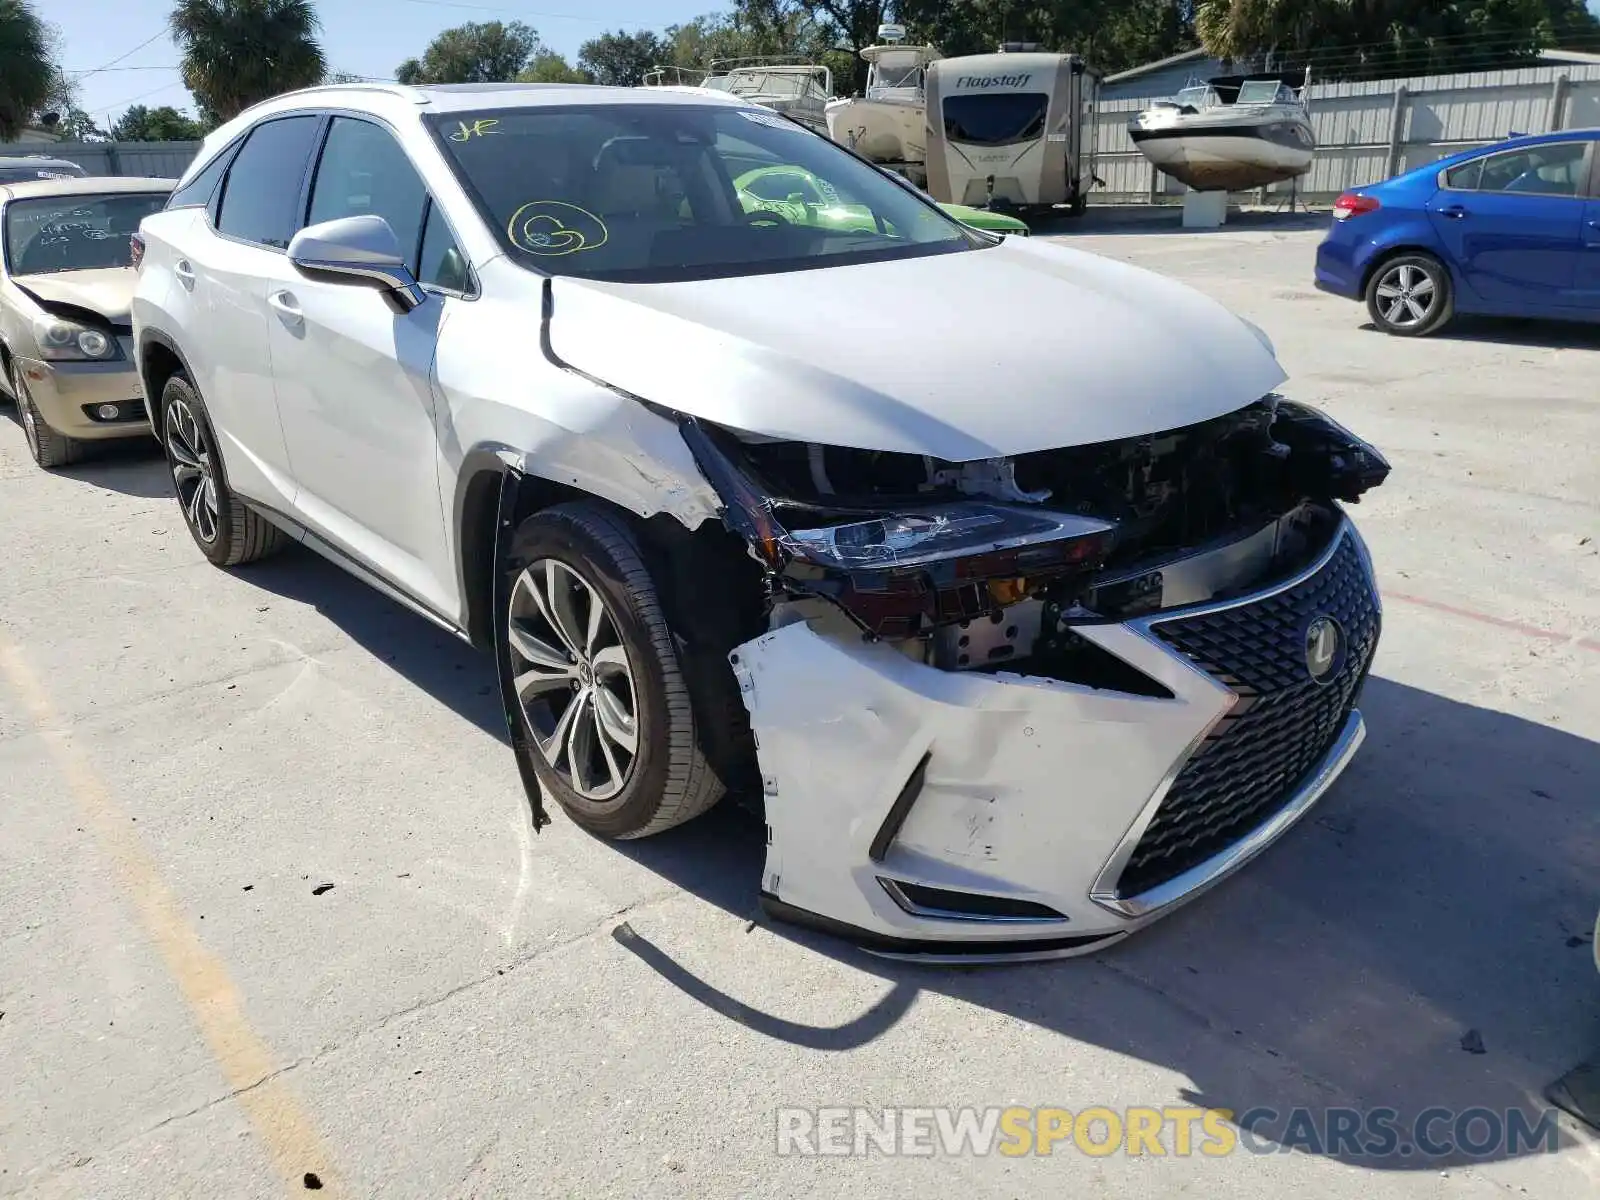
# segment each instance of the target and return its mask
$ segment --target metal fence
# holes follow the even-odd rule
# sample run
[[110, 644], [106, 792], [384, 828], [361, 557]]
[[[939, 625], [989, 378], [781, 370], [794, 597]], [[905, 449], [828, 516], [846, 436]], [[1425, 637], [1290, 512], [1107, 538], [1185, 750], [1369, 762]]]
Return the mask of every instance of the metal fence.
[[[1600, 65], [1575, 65], [1313, 85], [1307, 97], [1318, 148], [1310, 172], [1292, 185], [1298, 198], [1311, 203], [1328, 203], [1346, 189], [1381, 180], [1465, 149], [1490, 144], [1513, 134], [1542, 133], [1565, 128], [1600, 127]], [[1134, 146], [1127, 132], [1127, 120], [1150, 103], [1147, 98], [1102, 101], [1093, 117], [1097, 174], [1106, 186], [1091, 193], [1091, 203], [1150, 203], [1181, 195], [1183, 186], [1156, 170]], [[1286, 202], [1292, 186], [1284, 182], [1237, 199]]]
[[39, 155], [71, 161], [83, 166], [91, 175], [166, 178], [178, 178], [199, 150], [200, 141], [165, 141], [161, 142], [47, 143], [0, 143], [0, 157], [17, 157]]

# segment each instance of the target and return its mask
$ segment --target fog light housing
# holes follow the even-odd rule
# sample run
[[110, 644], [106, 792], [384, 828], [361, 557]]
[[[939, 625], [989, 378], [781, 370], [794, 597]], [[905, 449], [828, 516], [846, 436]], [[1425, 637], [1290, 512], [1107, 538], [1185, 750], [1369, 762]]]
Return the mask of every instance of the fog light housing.
[[119, 405], [114, 403], [106, 403], [98, 406], [96, 410], [98, 416], [103, 420], [109, 421], [118, 419], [121, 414], [121, 409]]

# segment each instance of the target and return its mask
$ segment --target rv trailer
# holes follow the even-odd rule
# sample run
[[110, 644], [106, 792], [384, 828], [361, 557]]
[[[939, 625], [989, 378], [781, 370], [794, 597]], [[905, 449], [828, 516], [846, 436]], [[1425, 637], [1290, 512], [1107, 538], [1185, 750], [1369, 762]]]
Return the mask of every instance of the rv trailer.
[[939, 59], [928, 64], [925, 77], [927, 134], [926, 149], [927, 190], [939, 201], [1024, 211], [1063, 206], [1082, 212], [1093, 176], [1092, 112], [1098, 95], [1099, 77], [1076, 55], [1037, 52], [1024, 44], [993, 54]]

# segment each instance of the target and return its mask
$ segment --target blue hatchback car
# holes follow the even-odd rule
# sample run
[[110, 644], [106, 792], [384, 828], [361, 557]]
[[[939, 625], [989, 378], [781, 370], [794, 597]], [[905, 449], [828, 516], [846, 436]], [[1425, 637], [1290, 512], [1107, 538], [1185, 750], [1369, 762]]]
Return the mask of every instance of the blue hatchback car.
[[1377, 184], [1344, 193], [1335, 204], [1333, 225], [1317, 251], [1315, 282], [1320, 289], [1365, 302], [1376, 326], [1399, 336], [1422, 336], [1439, 330], [1457, 313], [1600, 321], [1600, 129], [1521, 137], [1446, 158]]

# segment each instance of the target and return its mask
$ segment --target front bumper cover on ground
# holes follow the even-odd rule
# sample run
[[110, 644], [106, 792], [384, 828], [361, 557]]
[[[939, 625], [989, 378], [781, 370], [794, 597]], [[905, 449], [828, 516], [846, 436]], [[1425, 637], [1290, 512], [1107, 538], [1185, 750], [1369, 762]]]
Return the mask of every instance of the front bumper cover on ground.
[[[790, 624], [739, 646], [731, 657], [758, 742], [769, 843], [761, 890], [769, 912], [853, 938], [871, 950], [932, 960], [1049, 957], [1085, 952], [1124, 936], [1225, 878], [1286, 831], [1338, 777], [1365, 735], [1356, 703], [1378, 639], [1381, 611], [1369, 559], [1354, 526], [1342, 519], [1330, 543], [1307, 569], [1253, 595], [1120, 623], [1078, 625], [1076, 632], [1166, 687], [1171, 699], [1129, 695], [1020, 674], [943, 671], [914, 661], [885, 643], [822, 634], [805, 623]], [[1337, 660], [1315, 679], [1308, 664], [1308, 630], [1325, 618], [1338, 628]]]

